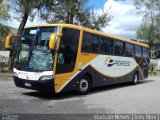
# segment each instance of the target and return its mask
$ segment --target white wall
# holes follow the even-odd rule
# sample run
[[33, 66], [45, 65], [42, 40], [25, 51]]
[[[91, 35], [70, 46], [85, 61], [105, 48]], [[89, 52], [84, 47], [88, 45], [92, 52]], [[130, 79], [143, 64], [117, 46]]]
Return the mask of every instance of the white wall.
[[153, 63], [157, 65], [157, 69], [160, 69], [160, 59], [152, 59], [151, 58], [150, 63]]
[[9, 56], [10, 51], [0, 51], [0, 56], [10, 57]]

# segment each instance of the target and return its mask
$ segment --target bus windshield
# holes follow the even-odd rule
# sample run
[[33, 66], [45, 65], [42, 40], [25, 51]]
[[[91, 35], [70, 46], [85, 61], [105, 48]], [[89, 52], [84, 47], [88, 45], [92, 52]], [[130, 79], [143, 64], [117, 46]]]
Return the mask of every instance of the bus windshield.
[[19, 70], [30, 71], [51, 71], [53, 67], [53, 62], [54, 56], [50, 50], [49, 47], [49, 39], [51, 34], [54, 33], [58, 33], [59, 31], [59, 27], [35, 27], [33, 28], [26, 28], [23, 32], [18, 44], [17, 54], [16, 57], [14, 67]]

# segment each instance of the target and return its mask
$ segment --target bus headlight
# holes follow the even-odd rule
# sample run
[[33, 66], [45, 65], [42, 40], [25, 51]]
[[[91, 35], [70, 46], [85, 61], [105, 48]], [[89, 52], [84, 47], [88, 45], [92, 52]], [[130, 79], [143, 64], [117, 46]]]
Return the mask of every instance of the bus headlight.
[[41, 80], [46, 80], [53, 79], [53, 75], [43, 75], [45, 76], [41, 76], [40, 79]]

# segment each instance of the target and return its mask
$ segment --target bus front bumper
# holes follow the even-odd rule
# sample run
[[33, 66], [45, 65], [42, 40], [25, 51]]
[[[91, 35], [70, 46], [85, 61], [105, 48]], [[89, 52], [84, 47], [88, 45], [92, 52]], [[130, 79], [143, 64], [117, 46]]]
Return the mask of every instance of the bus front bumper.
[[36, 90], [40, 91], [49, 92], [55, 93], [54, 86], [54, 82], [53, 81], [55, 80], [52, 79], [40, 81], [41, 80], [37, 81], [28, 80], [17, 78], [19, 77], [14, 76], [14, 81], [16, 86], [19, 87], [29, 89]]

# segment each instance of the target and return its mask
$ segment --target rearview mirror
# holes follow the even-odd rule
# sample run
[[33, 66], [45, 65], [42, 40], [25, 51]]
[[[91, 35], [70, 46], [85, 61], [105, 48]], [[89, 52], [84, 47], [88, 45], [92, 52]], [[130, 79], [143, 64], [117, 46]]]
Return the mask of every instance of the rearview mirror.
[[5, 43], [5, 47], [6, 49], [10, 49], [10, 42], [11, 36], [10, 35], [6, 37]]
[[61, 33], [57, 34], [53, 33], [54, 34], [51, 34], [49, 42], [49, 47], [50, 49], [54, 49], [56, 42], [57, 37], [61, 37], [63, 35]]
[[5, 44], [5, 48], [11, 50], [15, 49], [15, 46], [17, 46], [18, 40], [19, 40], [21, 36], [10, 36], [10, 35], [6, 37]]

